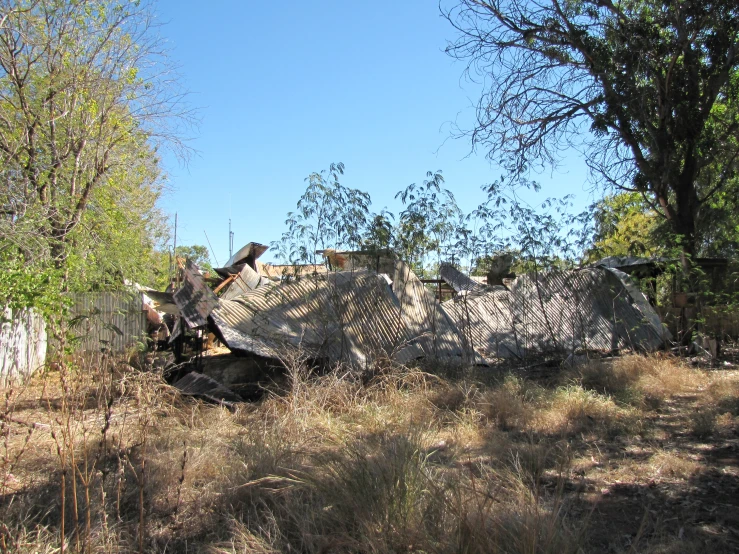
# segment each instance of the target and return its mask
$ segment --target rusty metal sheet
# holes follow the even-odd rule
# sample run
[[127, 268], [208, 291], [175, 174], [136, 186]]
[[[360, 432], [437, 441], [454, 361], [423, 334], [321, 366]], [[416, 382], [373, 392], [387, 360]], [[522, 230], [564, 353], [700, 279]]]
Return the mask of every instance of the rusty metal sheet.
[[173, 299], [188, 326], [192, 328], [206, 325], [208, 316], [218, 304], [218, 299], [207, 285], [197, 265], [188, 260], [183, 273], [184, 277], [182, 287], [173, 294]]

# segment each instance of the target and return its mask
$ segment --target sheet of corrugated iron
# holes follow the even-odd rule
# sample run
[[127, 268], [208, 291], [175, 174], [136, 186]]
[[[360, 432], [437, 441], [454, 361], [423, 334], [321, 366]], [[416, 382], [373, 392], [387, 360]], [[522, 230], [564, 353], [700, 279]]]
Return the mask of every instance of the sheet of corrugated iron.
[[207, 317], [218, 304], [218, 299], [206, 283], [197, 265], [188, 260], [184, 272], [182, 287], [173, 294], [173, 299], [179, 310], [189, 327], [199, 327], [207, 324]]
[[423, 343], [407, 326], [398, 301], [393, 294], [384, 277], [365, 271], [332, 273], [272, 287], [262, 287], [248, 292], [232, 301], [224, 301], [211, 315], [230, 348], [269, 357], [280, 357], [281, 349], [286, 345], [301, 347], [313, 357], [327, 359], [333, 362], [343, 361], [355, 365], [362, 365], [372, 359], [387, 357], [404, 363], [430, 354], [423, 347]]
[[270, 283], [269, 279], [261, 276], [247, 264], [244, 265], [239, 274], [220, 296], [220, 300], [231, 300], [249, 291]]
[[190, 372], [174, 383], [174, 387], [180, 390], [182, 394], [198, 397], [217, 403], [223, 403], [227, 405], [235, 403], [243, 402], [243, 398], [230, 389], [206, 375], [194, 372]]
[[502, 287], [496, 287], [481, 294], [465, 295], [443, 302], [441, 306], [458, 328], [464, 340], [465, 348], [470, 352], [476, 351], [484, 357], [489, 359], [498, 358], [508, 359], [522, 357], [518, 343], [512, 314], [510, 308], [510, 296], [508, 291]]
[[144, 341], [146, 335], [147, 321], [141, 293], [117, 292], [106, 292], [102, 293], [84, 293], [71, 295], [73, 303], [70, 310], [73, 322], [72, 329], [75, 339], [72, 345], [75, 349], [96, 352], [106, 349], [118, 352], [124, 351], [139, 342]]
[[439, 276], [458, 293], [465, 291], [469, 293], [482, 293], [486, 288], [483, 284], [477, 282], [457, 269], [453, 266], [449, 264], [442, 264], [439, 269]]
[[653, 350], [659, 348], [667, 337], [661, 325], [656, 323], [658, 317], [647, 303], [638, 304], [630, 292], [625, 285], [626, 280], [621, 279], [610, 270], [600, 269], [584, 269], [575, 271], [554, 271], [518, 277], [511, 288], [511, 305], [516, 331], [520, 344], [525, 352], [554, 350], [569, 351], [584, 348], [608, 351], [619, 348], [630, 348], [638, 350]]
[[428, 290], [406, 263], [399, 261], [395, 265], [392, 288], [399, 302], [400, 314], [413, 340], [420, 345], [429, 357], [471, 361], [471, 352], [465, 350], [462, 338], [457, 328], [441, 307], [430, 290]]

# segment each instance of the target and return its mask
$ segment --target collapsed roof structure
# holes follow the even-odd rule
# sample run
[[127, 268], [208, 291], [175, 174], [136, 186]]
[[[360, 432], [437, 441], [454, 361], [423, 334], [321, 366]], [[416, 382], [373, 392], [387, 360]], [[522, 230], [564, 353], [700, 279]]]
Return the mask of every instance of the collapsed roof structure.
[[257, 261], [267, 248], [250, 242], [233, 257], [227, 267], [215, 270], [224, 279], [216, 288], [218, 298], [208, 289], [202, 276], [191, 263], [186, 267], [184, 285], [173, 297], [189, 327], [208, 325], [235, 354], [281, 359], [287, 346], [301, 348], [309, 357], [331, 363], [343, 362], [358, 367], [382, 356], [403, 363], [423, 358], [475, 363], [500, 359], [523, 359], [549, 352], [571, 352], [582, 349], [612, 351], [626, 348], [643, 351], [655, 350], [671, 338], [647, 300], [625, 274], [613, 268], [588, 268], [579, 270], [547, 272], [517, 277], [509, 286], [486, 286], [448, 265], [440, 267], [440, 277], [457, 292], [453, 299], [440, 303], [405, 263], [389, 260], [389, 256], [329, 251], [323, 253], [337, 271], [328, 271], [322, 266], [312, 266], [312, 273], [299, 267], [280, 273], [285, 280], [275, 284], [275, 272]]
[[663, 327], [657, 314], [644, 296], [625, 273], [609, 268], [587, 268], [565, 271], [551, 271], [520, 276], [514, 280], [509, 288], [501, 286], [484, 287], [473, 281], [465, 280], [465, 275], [449, 265], [441, 267], [440, 275], [461, 294], [441, 305], [460, 330], [465, 339], [465, 347], [478, 351], [486, 358], [523, 358], [546, 352], [573, 352], [579, 350], [598, 350], [606, 352], [627, 349], [642, 351], [654, 351], [672, 337]]
[[282, 360], [287, 348], [300, 348], [307, 357], [332, 364], [341, 362], [359, 368], [381, 357], [404, 363], [424, 358], [463, 363], [484, 363], [499, 360], [521, 360], [550, 352], [568, 353], [583, 349], [609, 352], [621, 349], [651, 351], [659, 348], [671, 338], [652, 307], [626, 274], [613, 268], [600, 267], [566, 271], [552, 271], [520, 276], [504, 286], [488, 286], [467, 276], [449, 264], [440, 267], [440, 276], [456, 293], [452, 299], [441, 303], [407, 265], [384, 254], [323, 252], [333, 270], [320, 266], [298, 267], [278, 273], [257, 261], [267, 247], [251, 242], [230, 259], [226, 267], [215, 270], [221, 280], [212, 291], [200, 271], [189, 261], [185, 269], [183, 287], [171, 297], [188, 327], [208, 326], [234, 354]]

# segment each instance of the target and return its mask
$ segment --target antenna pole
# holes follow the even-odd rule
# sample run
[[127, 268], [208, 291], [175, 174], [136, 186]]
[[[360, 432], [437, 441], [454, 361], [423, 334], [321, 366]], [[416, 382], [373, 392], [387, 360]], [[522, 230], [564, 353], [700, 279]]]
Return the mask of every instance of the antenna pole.
[[229, 217], [229, 260], [233, 255], [233, 242], [234, 234], [231, 229], [231, 220]]
[[233, 255], [233, 243], [234, 233], [232, 232], [231, 221], [231, 194], [229, 194], [229, 260]]
[[173, 264], [175, 287], [176, 288], [177, 277], [178, 275], [178, 267], [176, 251], [177, 245], [177, 237], [178, 215], [176, 211], [175, 216], [174, 233], [173, 256]]

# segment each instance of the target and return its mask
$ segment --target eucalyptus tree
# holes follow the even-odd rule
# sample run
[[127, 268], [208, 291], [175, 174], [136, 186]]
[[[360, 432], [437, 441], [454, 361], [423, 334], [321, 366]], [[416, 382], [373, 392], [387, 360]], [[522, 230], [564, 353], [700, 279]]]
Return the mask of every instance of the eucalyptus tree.
[[739, 3], [732, 0], [463, 0], [442, 12], [459, 34], [447, 47], [448, 54], [467, 63], [466, 74], [483, 85], [474, 126], [460, 131], [470, 136], [474, 146], [487, 150], [489, 157], [513, 159], [519, 172], [536, 164], [556, 164], [566, 149], [573, 147], [585, 152], [594, 178], [609, 187], [639, 193], [655, 212], [667, 220], [689, 261], [699, 242], [696, 230], [701, 213], [728, 186], [739, 170]]
[[296, 210], [288, 213], [286, 221], [287, 228], [280, 240], [272, 243], [280, 259], [292, 264], [317, 264], [317, 251], [329, 249], [337, 250], [348, 249], [355, 249], [360, 247], [371, 219], [369, 208], [371, 201], [369, 193], [347, 187], [339, 181], [344, 172], [344, 163], [332, 163], [328, 169], [312, 173], [306, 179], [307, 185], [305, 191], [297, 203]]
[[435, 172], [427, 171], [425, 180], [420, 184], [412, 183], [394, 196], [400, 199], [404, 207], [398, 218], [396, 245], [402, 256], [418, 270], [424, 270], [429, 261], [428, 256], [435, 252], [437, 264], [459, 256], [456, 247], [459, 230], [463, 226], [464, 214], [457, 204], [453, 193], [448, 189], [442, 187], [444, 180], [441, 170]]

